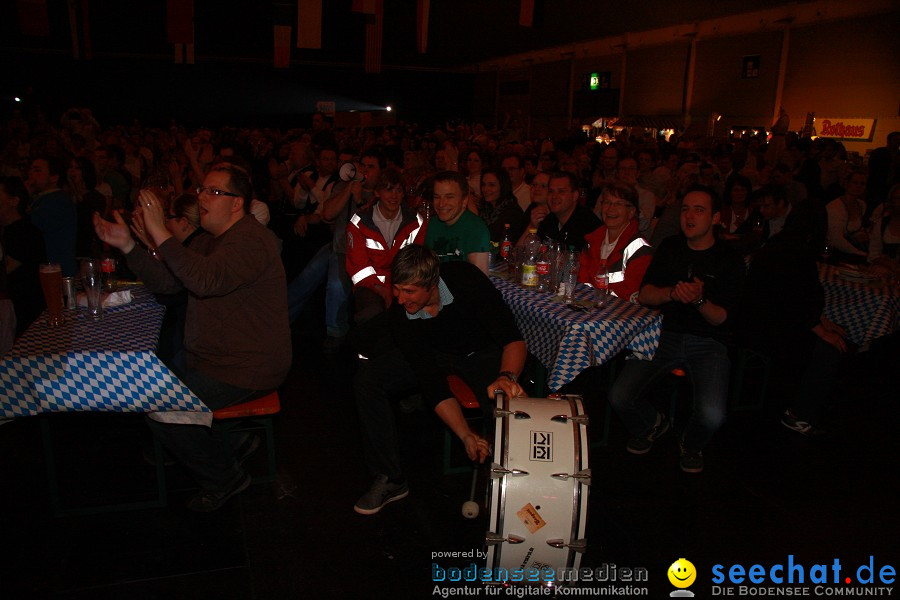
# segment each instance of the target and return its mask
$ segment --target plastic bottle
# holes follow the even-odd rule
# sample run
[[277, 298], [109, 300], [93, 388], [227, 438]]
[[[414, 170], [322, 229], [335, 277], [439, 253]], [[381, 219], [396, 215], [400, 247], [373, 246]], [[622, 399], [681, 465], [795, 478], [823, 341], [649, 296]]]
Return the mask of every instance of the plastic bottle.
[[523, 261], [521, 275], [521, 285], [532, 288], [537, 287], [538, 283], [537, 268], [536, 263], [541, 243], [537, 235], [535, 228], [530, 228], [525, 241], [525, 257]]
[[536, 269], [538, 280], [538, 291], [547, 292], [552, 291], [551, 282], [551, 278], [552, 250], [544, 243], [540, 249], [536, 262]]
[[510, 224], [506, 223], [508, 224], [504, 224], [504, 236], [500, 245], [500, 256], [504, 261], [508, 260], [509, 255], [512, 245], [510, 238]]
[[579, 268], [578, 254], [575, 250], [575, 246], [569, 246], [569, 254], [564, 273], [565, 277], [565, 292], [564, 297], [566, 305], [574, 303], [574, 293], [577, 286], [577, 279]]
[[600, 267], [593, 277], [594, 297], [594, 302], [596, 307], [600, 307], [604, 306], [608, 296], [608, 267], [606, 259], [601, 261]]

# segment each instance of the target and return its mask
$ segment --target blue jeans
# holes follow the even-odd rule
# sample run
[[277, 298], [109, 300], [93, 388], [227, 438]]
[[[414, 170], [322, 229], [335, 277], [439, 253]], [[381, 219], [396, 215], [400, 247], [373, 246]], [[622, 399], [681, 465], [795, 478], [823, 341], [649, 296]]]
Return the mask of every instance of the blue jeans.
[[658, 379], [676, 368], [683, 368], [692, 383], [693, 407], [691, 416], [682, 436], [682, 445], [691, 450], [702, 450], [725, 420], [730, 363], [726, 346], [711, 338], [688, 334], [663, 331], [658, 349], [652, 361], [629, 360], [616, 380], [610, 392], [610, 404], [623, 421], [631, 436], [639, 437], [648, 435], [656, 423], [657, 411], [647, 398], [646, 393]]
[[[147, 418], [147, 423], [166, 449], [178, 460], [205, 491], [219, 491], [228, 489], [243, 475], [243, 471], [235, 460], [233, 447], [225, 441], [219, 430], [198, 425], [190, 425], [163, 423]], [[262, 392], [235, 387], [193, 370], [185, 370], [177, 373], [187, 387], [212, 410], [215, 410], [250, 400], [260, 396]]]
[[288, 302], [289, 320], [292, 325], [299, 316], [307, 302], [322, 283], [326, 283], [326, 326], [327, 334], [332, 337], [343, 337], [349, 329], [348, 307], [347, 306], [350, 295], [350, 282], [346, 273], [345, 254], [336, 254], [330, 241], [319, 249], [306, 265], [302, 271], [288, 286]]

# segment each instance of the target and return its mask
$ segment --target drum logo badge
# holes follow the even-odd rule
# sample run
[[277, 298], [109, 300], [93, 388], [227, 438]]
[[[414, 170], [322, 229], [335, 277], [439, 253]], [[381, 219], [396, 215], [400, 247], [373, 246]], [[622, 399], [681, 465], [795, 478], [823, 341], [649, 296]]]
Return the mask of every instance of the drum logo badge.
[[534, 461], [549, 462], [553, 462], [552, 453], [552, 432], [531, 431], [531, 446], [529, 456], [529, 460]]

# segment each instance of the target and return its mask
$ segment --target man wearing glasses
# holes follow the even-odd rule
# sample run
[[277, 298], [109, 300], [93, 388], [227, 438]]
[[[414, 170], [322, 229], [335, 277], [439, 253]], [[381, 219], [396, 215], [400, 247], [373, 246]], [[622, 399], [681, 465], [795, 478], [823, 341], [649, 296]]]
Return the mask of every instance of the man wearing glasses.
[[[247, 212], [253, 195], [249, 175], [237, 166], [221, 165], [212, 167], [199, 191], [200, 224], [205, 233], [196, 236], [186, 248], [166, 229], [164, 203], [146, 189], [139, 193], [145, 228], [162, 261], [153, 259], [144, 248], [136, 245], [122, 216], [115, 212], [115, 224], [94, 215], [94, 224], [99, 238], [123, 252], [130, 267], [154, 293], [174, 293], [184, 289], [189, 292], [184, 341], [186, 360], [175, 368], [182, 381], [212, 410], [254, 399], [278, 387], [290, 369], [291, 353], [285, 275], [280, 258], [280, 241]], [[201, 486], [201, 490], [187, 501], [188, 509], [207, 512], [220, 508], [230, 497], [248, 488], [251, 479], [238, 463], [252, 452], [260, 440], [248, 436], [232, 447], [206, 427], [195, 425], [176, 425], [147, 420], [170, 454], [180, 461]]]

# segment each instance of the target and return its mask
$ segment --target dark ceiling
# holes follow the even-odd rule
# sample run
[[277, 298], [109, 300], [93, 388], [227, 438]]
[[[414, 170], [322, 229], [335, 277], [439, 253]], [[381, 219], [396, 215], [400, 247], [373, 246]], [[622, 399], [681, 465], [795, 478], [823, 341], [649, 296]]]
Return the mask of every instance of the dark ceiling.
[[[445, 69], [462, 66], [495, 57], [579, 41], [707, 19], [786, 4], [783, 0], [755, 0], [750, 5], [744, 0], [654, 0], [617, 2], [592, 0], [535, 0], [535, 23], [532, 28], [518, 25], [520, 0], [431, 0], [428, 52], [422, 55], [416, 52], [416, 3], [412, 0], [384, 0], [383, 68]], [[271, 62], [273, 51], [273, 20], [276, 14], [284, 14], [287, 22], [296, 23], [296, 4], [286, 0], [270, 2], [195, 0], [195, 38], [198, 64], [211, 60]], [[166, 2], [162, 0], [89, 0], [91, 41], [94, 57], [163, 58], [172, 56], [172, 49], [166, 38]], [[323, 63], [362, 67], [364, 42], [364, 17], [351, 11], [351, 0], [323, 0], [323, 50], [292, 50], [292, 60], [304, 63]], [[17, 2], [3, 2], [0, 8], [0, 33], [3, 37], [2, 46], [13, 52], [72, 55], [67, 0], [47, 0], [51, 31], [50, 38], [21, 36], [17, 26]]]

